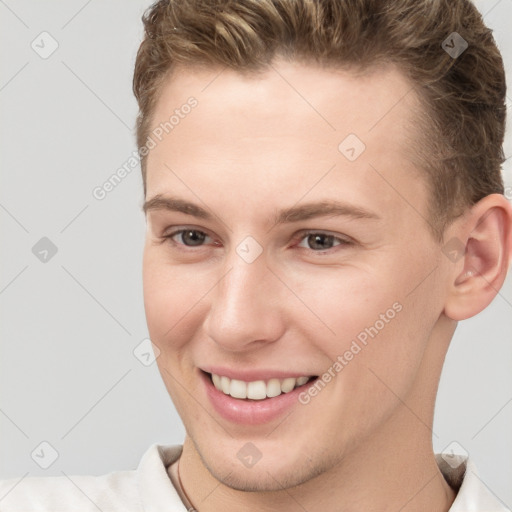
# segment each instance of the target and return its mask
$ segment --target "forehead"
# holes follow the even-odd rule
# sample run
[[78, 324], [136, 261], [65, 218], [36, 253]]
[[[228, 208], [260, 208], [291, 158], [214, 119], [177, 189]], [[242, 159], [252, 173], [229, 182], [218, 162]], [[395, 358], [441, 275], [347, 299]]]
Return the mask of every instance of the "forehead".
[[[239, 199], [244, 197], [250, 202], [257, 194], [263, 200], [276, 197], [275, 192], [280, 189], [279, 200], [296, 202], [319, 179], [323, 182], [313, 188], [315, 193], [329, 192], [334, 185], [357, 200], [380, 204], [385, 208], [405, 194], [421, 202], [424, 186], [417, 178], [419, 174], [408, 157], [414, 137], [414, 120], [419, 108], [419, 102], [412, 85], [398, 70], [391, 66], [372, 69], [363, 73], [294, 62], [276, 61], [266, 71], [256, 74], [244, 74], [228, 69], [208, 69], [176, 68], [162, 88], [152, 121], [152, 132], [165, 125], [173, 114], [179, 118], [151, 151], [147, 160], [147, 184], [148, 196], [165, 193], [177, 186], [183, 188], [183, 183], [177, 183], [178, 177], [185, 178], [189, 189], [208, 191], [235, 190]], [[195, 107], [181, 110], [191, 97], [196, 103]]]
[[[413, 84], [393, 64], [381, 65], [365, 69], [352, 69], [291, 61], [277, 60], [264, 71], [256, 72], [240, 72], [226, 68], [208, 68], [177, 66], [162, 87], [153, 118], [153, 125], [168, 118], [168, 114], [194, 96], [202, 105], [201, 111], [206, 115], [216, 116], [216, 125], [209, 131], [214, 133], [220, 125], [225, 126], [237, 116], [245, 115], [247, 132], [252, 133], [254, 128], [269, 130], [276, 125], [288, 132], [309, 131], [310, 135], [323, 135], [337, 131], [335, 138], [348, 128], [367, 139], [381, 123], [386, 127], [379, 132], [387, 133], [390, 127], [398, 122], [399, 126], [412, 117], [412, 110], [419, 106]], [[290, 122], [293, 118], [306, 121], [297, 126], [283, 125], [284, 114]], [[208, 127], [203, 126], [203, 133], [207, 135]], [[194, 124], [193, 118], [187, 124]]]

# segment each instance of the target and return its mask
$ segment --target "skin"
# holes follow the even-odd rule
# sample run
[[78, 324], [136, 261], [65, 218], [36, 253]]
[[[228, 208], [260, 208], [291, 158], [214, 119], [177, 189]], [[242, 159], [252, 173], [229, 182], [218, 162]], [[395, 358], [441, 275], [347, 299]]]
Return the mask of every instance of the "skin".
[[[196, 203], [214, 215], [212, 221], [163, 209], [147, 211], [147, 230], [143, 266], [144, 297], [149, 333], [160, 354], [156, 364], [187, 431], [179, 467], [183, 488], [196, 509], [203, 511], [275, 510], [374, 511], [447, 511], [456, 496], [437, 468], [431, 442], [435, 398], [444, 357], [458, 320], [475, 315], [489, 304], [503, 283], [510, 260], [511, 207], [500, 194], [484, 198], [446, 228], [445, 241], [455, 237], [466, 247], [466, 254], [452, 262], [428, 230], [428, 189], [409, 158], [415, 113], [422, 106], [405, 77], [393, 67], [375, 69], [364, 74], [278, 60], [260, 75], [243, 75], [227, 69], [177, 68], [163, 86], [152, 121], [155, 128], [193, 95], [199, 103], [147, 156], [147, 201], [160, 193]], [[305, 375], [321, 375], [345, 352], [359, 333], [374, 324], [396, 302], [402, 309], [307, 405], [294, 404], [289, 415], [262, 425], [238, 425], [221, 418], [210, 405], [197, 369], [209, 364], [232, 368], [285, 369]], [[276, 210], [330, 198], [373, 212], [378, 219], [329, 216], [280, 225], [273, 223]], [[338, 149], [339, 143], [352, 132], [366, 144], [366, 150], [352, 163]], [[262, 254], [248, 264], [235, 250], [250, 235], [262, 246]], [[249, 441], [261, 452], [261, 458], [251, 469], [244, 466], [236, 454]], [[209, 235], [196, 247], [178, 234], [169, 239], [164, 236], [186, 227]], [[319, 249], [303, 230], [330, 234]]]

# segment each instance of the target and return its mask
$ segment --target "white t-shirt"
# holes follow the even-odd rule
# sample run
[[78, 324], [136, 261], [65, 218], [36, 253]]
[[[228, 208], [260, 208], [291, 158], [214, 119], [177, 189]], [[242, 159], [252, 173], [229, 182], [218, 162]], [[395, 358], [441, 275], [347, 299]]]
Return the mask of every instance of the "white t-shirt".
[[[169, 476], [169, 467], [180, 457], [182, 446], [168, 446], [152, 444], [143, 456], [136, 470], [118, 471], [99, 476], [68, 476], [12, 478], [0, 481], [0, 512], [68, 512], [72, 511], [89, 512], [177, 512], [187, 512], [187, 508], [181, 500]], [[461, 487], [449, 512], [510, 512], [487, 488], [479, 478], [471, 461], [460, 456], [456, 459], [450, 460], [451, 465], [447, 464], [440, 455], [436, 455], [437, 462], [446, 480], [455, 488]]]

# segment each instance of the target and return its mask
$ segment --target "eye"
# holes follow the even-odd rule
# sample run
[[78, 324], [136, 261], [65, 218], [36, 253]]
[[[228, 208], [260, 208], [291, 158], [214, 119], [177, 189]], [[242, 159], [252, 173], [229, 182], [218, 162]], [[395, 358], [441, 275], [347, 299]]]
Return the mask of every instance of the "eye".
[[311, 232], [302, 233], [300, 238], [301, 242], [297, 245], [300, 247], [308, 248], [316, 252], [324, 251], [340, 245], [349, 245], [352, 243], [350, 240], [326, 233], [320, 232], [315, 232], [311, 231]]
[[[298, 238], [300, 241], [296, 246], [318, 253], [332, 249], [338, 246], [345, 246], [354, 244], [351, 239], [333, 235], [328, 233], [313, 231], [299, 233]], [[220, 243], [201, 230], [190, 228], [184, 228], [172, 232], [162, 237], [162, 241], [169, 241], [175, 245], [189, 248], [200, 247], [209, 244], [216, 246], [220, 246]]]
[[187, 247], [195, 247], [202, 246], [207, 238], [208, 239], [213, 240], [207, 234], [202, 231], [196, 229], [192, 229], [183, 229], [175, 231], [163, 237], [164, 239], [168, 239], [177, 244], [178, 245], [183, 245]]

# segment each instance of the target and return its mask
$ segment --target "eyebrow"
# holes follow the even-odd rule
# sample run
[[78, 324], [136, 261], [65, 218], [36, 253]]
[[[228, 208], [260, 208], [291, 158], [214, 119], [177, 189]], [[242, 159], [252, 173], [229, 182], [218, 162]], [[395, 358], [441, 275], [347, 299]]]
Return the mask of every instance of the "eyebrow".
[[[349, 204], [333, 200], [323, 200], [323, 201], [307, 203], [299, 206], [294, 206], [278, 211], [274, 218], [274, 224], [282, 224], [303, 221], [313, 218], [325, 216], [344, 216], [359, 219], [372, 219], [376, 220], [381, 218], [379, 215], [372, 211]], [[206, 220], [214, 220], [214, 216], [207, 210], [191, 202], [183, 200], [179, 198], [159, 194], [144, 202], [143, 210], [146, 215], [148, 211], [156, 211], [160, 210], [180, 212], [189, 215]]]

